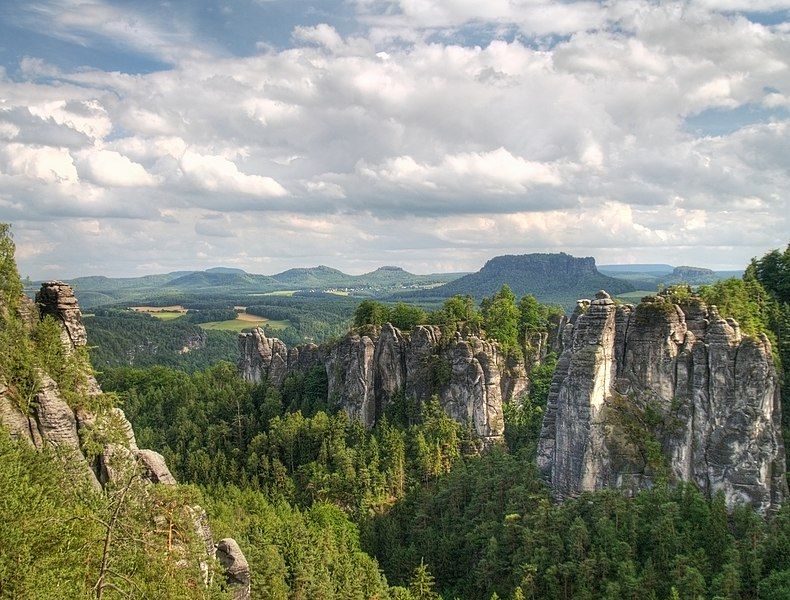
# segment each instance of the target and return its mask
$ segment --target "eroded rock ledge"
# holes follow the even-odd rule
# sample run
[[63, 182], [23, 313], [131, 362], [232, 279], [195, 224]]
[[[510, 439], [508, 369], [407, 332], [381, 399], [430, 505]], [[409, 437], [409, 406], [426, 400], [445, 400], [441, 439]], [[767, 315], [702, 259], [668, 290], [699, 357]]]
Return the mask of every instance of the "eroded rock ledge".
[[[336, 343], [319, 346], [312, 344], [289, 348], [279, 339], [267, 337], [261, 329], [239, 335], [240, 352], [239, 371], [245, 380], [256, 383], [264, 378], [279, 386], [288, 374], [320, 366], [325, 370], [328, 381], [328, 399], [346, 411], [350, 417], [359, 419], [368, 427], [372, 427], [398, 392], [422, 401], [436, 394], [446, 413], [460, 422], [471, 424], [478, 438], [486, 445], [498, 442], [504, 434], [502, 403], [518, 398], [528, 387], [528, 377], [524, 362], [504, 355], [497, 344], [467, 332], [458, 332], [446, 338], [438, 326], [418, 326], [410, 333], [403, 332], [388, 323], [382, 326], [352, 332]], [[538, 364], [547, 351], [548, 336], [543, 334], [531, 341], [532, 364]]]
[[563, 333], [563, 349], [552, 383], [539, 444], [538, 465], [557, 498], [571, 497], [583, 491], [617, 487], [634, 491], [654, 485], [658, 478], [695, 482], [708, 496], [723, 490], [729, 506], [748, 503], [763, 513], [776, 510], [787, 494], [784, 447], [781, 432], [779, 387], [768, 338], [763, 335], [755, 338], [743, 336], [736, 321], [722, 318], [714, 306], [706, 306], [700, 298], [693, 296], [678, 306], [666, 296], [646, 296], [638, 306], [616, 305], [606, 292], [599, 292], [593, 302], [581, 301]]

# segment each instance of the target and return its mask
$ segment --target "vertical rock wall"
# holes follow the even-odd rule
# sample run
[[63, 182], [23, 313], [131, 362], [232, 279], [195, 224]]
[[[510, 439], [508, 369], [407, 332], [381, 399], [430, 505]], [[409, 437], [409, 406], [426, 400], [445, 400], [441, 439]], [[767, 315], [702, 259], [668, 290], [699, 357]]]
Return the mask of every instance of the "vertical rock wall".
[[[447, 414], [460, 422], [469, 423], [484, 445], [500, 441], [504, 432], [502, 403], [521, 397], [528, 387], [527, 371], [522, 361], [506, 358], [495, 343], [471, 334], [458, 333], [446, 340], [438, 326], [418, 326], [410, 333], [404, 333], [388, 323], [383, 326], [350, 333], [337, 343], [321, 346], [309, 345], [287, 350], [280, 340], [267, 338], [261, 330], [240, 334], [240, 373], [248, 381], [257, 382], [266, 377], [279, 386], [286, 372], [300, 371], [320, 365], [327, 373], [329, 401], [341, 407], [353, 418], [358, 418], [368, 427], [372, 426], [399, 392], [422, 401], [436, 394]], [[547, 339], [544, 334], [537, 342], [536, 365], [545, 354]], [[282, 355], [288, 360], [285, 364], [279, 359]]]
[[[538, 456], [539, 467], [558, 498], [607, 487], [625, 487], [634, 491], [653, 485], [660, 475], [672, 481], [693, 481], [708, 495], [723, 491], [729, 505], [750, 504], [762, 512], [775, 510], [786, 495], [784, 448], [781, 434], [779, 386], [767, 337], [743, 338], [736, 322], [721, 317], [714, 306], [707, 307], [699, 298], [693, 298], [680, 307], [663, 296], [647, 297], [637, 306], [617, 305], [603, 291], [589, 304], [581, 301], [563, 335], [563, 350], [553, 379], [543, 423]], [[646, 458], [645, 445], [652, 441], [661, 446], [662, 465]], [[623, 423], [628, 419], [644, 430], [644, 440], [633, 439]]]

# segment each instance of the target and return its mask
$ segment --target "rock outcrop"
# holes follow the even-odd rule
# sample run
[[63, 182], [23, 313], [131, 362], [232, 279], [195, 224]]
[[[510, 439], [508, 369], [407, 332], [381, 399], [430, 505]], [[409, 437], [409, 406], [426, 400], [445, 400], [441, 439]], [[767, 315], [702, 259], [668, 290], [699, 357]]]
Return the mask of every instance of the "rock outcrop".
[[[85, 479], [95, 490], [124, 481], [132, 471], [139, 473], [147, 484], [177, 485], [162, 455], [153, 451], [138, 448], [132, 426], [120, 408], [110, 408], [96, 413], [84, 407], [91, 406], [90, 397], [102, 394], [102, 389], [88, 368], [78, 383], [76, 392], [87, 400], [75, 408], [70, 405], [63, 392], [49, 374], [39, 371], [37, 375], [38, 385], [28, 411], [23, 411], [12, 398], [8, 387], [14, 383], [0, 380], [0, 422], [13, 438], [26, 441], [39, 450], [51, 448], [63, 459], [75, 477]], [[79, 307], [70, 285], [53, 280], [43, 284], [34, 304], [24, 297], [21, 303], [20, 316], [26, 328], [31, 331], [38, 319], [50, 316], [60, 325], [60, 341], [69, 357], [84, 353], [87, 337]], [[214, 558], [217, 548], [213, 542], [205, 511], [200, 506], [185, 506], [196, 535], [206, 546], [206, 556], [201, 561], [200, 568], [207, 584], [210, 576], [209, 561]], [[91, 439], [94, 447], [98, 444], [100, 451], [89, 459], [84, 450], [85, 439]], [[232, 544], [238, 564], [247, 562], [234, 540], [222, 540]], [[236, 598], [249, 598], [249, 570], [247, 566], [247, 581], [242, 591], [247, 595], [236, 594]], [[237, 569], [226, 574], [232, 586]]]
[[251, 596], [250, 572], [248, 563], [244, 555], [235, 540], [231, 538], [221, 539], [216, 546], [216, 555], [218, 560], [223, 567], [228, 585], [232, 587], [234, 600], [250, 600]]
[[[521, 397], [529, 385], [524, 362], [506, 358], [497, 344], [471, 333], [460, 332], [446, 337], [438, 326], [419, 325], [409, 334], [387, 324], [349, 333], [337, 343], [320, 346], [310, 344], [289, 349], [277, 338], [267, 338], [261, 329], [239, 335], [240, 356], [239, 371], [246, 381], [257, 382], [265, 378], [279, 386], [287, 374], [319, 366], [325, 370], [328, 381], [328, 400], [371, 427], [399, 393], [422, 401], [436, 394], [446, 412], [457, 421], [470, 424], [484, 446], [499, 441], [504, 433], [502, 403]], [[542, 336], [535, 357], [535, 365], [546, 355], [547, 338]]]
[[606, 292], [599, 292], [592, 302], [580, 301], [563, 334], [562, 352], [552, 381], [539, 444], [538, 461], [542, 473], [559, 499], [585, 491], [617, 486], [633, 491], [654, 485], [658, 479], [695, 482], [708, 496], [723, 490], [729, 506], [748, 503], [763, 513], [775, 510], [786, 495], [784, 448], [781, 434], [779, 388], [769, 340], [763, 335], [745, 338], [734, 320], [721, 318], [715, 306], [708, 306], [693, 296], [678, 306], [667, 296], [646, 296], [638, 306], [616, 305]]

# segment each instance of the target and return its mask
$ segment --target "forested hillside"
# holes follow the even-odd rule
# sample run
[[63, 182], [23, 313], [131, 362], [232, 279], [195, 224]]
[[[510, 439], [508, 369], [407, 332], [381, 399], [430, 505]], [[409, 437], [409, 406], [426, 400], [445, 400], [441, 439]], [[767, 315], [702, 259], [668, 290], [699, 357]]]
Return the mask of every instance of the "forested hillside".
[[91, 358], [93, 366], [100, 370], [108, 367], [131, 366], [143, 367], [157, 365], [178, 366], [187, 370], [203, 369], [221, 360], [234, 360], [237, 352], [236, 335], [232, 332], [202, 330], [189, 315], [172, 320], [164, 321], [150, 315], [126, 310], [100, 309], [84, 319], [91, 347]]
[[[505, 447], [479, 456], [467, 430], [430, 402], [419, 407], [401, 396], [383, 420], [367, 431], [328, 404], [326, 375], [321, 369], [288, 378], [280, 390], [264, 382], [254, 386], [238, 381], [230, 364], [192, 375], [162, 369], [108, 371], [103, 378], [106, 388], [118, 391], [145, 442], [161, 449], [180, 476], [201, 486], [210, 497], [210, 512], [221, 521], [234, 503], [242, 505], [245, 550], [282, 567], [253, 570], [259, 589], [281, 589], [284, 597], [298, 597], [296, 580], [291, 577], [294, 558], [269, 538], [269, 530], [281, 531], [272, 505], [283, 505], [311, 514], [318, 507], [341, 520], [360, 550], [377, 560], [389, 583], [404, 587], [390, 593], [393, 598], [592, 598], [705, 598], [780, 599], [790, 595], [790, 509], [786, 507], [766, 520], [747, 507], [728, 513], [722, 494], [707, 499], [692, 485], [659, 485], [630, 499], [615, 491], [589, 493], [557, 505], [535, 470], [535, 447], [554, 365], [550, 359], [533, 373], [533, 386], [521, 405], [505, 407]], [[481, 312], [467, 300], [457, 298], [433, 315], [406, 305], [389, 306], [371, 301], [361, 304], [354, 315], [358, 326], [399, 318], [405, 328], [421, 322], [471, 321], [494, 337], [517, 347], [519, 327], [531, 322], [545, 326], [548, 311], [525, 300], [519, 303], [507, 288], [487, 299]], [[744, 335], [768, 332], [777, 343], [777, 358], [785, 352], [781, 295], [787, 272], [772, 255], [753, 263], [743, 280], [732, 280], [701, 289], [704, 298], [743, 323]], [[262, 517], [272, 525], [255, 530]], [[163, 426], [167, 413], [179, 416]], [[681, 286], [673, 294], [690, 293]]]
[[[631, 499], [616, 491], [589, 492], [557, 504], [535, 468], [535, 452], [556, 358], [549, 355], [532, 373], [530, 390], [519, 402], [505, 406], [505, 445], [481, 454], [469, 425], [449, 418], [436, 401], [418, 403], [400, 393], [371, 430], [348, 418], [329, 398], [327, 373], [322, 367], [288, 375], [280, 388], [265, 380], [255, 385], [242, 381], [234, 365], [223, 361], [190, 373], [160, 365], [143, 368], [107, 366], [99, 376], [102, 387], [121, 403], [135, 430], [138, 443], [161, 452], [182, 486], [172, 489], [179, 502], [198, 503], [206, 509], [216, 536], [234, 535], [250, 561], [253, 598], [504, 599], [777, 599], [790, 597], [790, 506], [765, 519], [747, 507], [728, 512], [721, 494], [707, 499], [694, 485], [661, 483]], [[102, 519], [120, 504], [117, 494], [93, 495], [75, 484], [54, 455], [37, 452], [0, 432], [0, 596], [48, 599], [57, 588], [62, 597], [78, 597], [89, 591], [100, 569]], [[343, 301], [324, 318], [342, 316], [363, 327], [392, 319], [406, 330], [426, 321], [447, 329], [471, 328], [499, 343], [505, 352], [520, 352], [529, 333], [547, 329], [553, 311], [528, 295], [520, 299], [505, 285], [477, 306], [471, 298], [453, 297], [433, 313], [412, 305], [364, 302], [353, 308]], [[789, 249], [752, 262], [743, 279], [724, 281], [699, 290], [704, 299], [741, 322], [744, 335], [768, 334], [775, 343], [777, 364], [787, 360]], [[223, 597], [221, 588], [205, 588], [176, 567], [173, 556], [152, 551], [163, 543], [162, 530], [145, 534], [150, 518], [143, 506], [132, 503], [123, 511], [124, 528], [113, 549], [118, 589], [153, 598]], [[41, 348], [43, 364], [55, 369], [44, 326], [33, 347], [15, 337], [15, 320], [4, 313], [3, 381], [17, 382], [28, 360], [38, 360], [24, 348]], [[21, 289], [7, 260], [2, 270], [7, 293]], [[276, 309], [295, 305], [269, 298], [259, 309], [272, 319]], [[152, 496], [164, 510], [176, 500], [165, 489]], [[146, 340], [145, 325], [130, 327], [129, 340]], [[307, 324], [316, 298], [299, 301]], [[152, 323], [155, 318], [132, 314], [128, 323]], [[679, 298], [691, 291], [679, 286], [666, 292]], [[110, 311], [93, 319], [126, 319]], [[105, 597], [124, 597], [108, 586]], [[179, 327], [195, 327], [184, 317]]]

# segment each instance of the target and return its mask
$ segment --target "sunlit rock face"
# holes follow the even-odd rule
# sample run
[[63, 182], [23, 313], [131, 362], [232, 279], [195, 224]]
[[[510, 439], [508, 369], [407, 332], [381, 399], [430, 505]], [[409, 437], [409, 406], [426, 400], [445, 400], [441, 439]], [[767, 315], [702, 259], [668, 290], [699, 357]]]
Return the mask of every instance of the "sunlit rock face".
[[769, 340], [763, 335], [756, 338], [744, 337], [735, 321], [721, 317], [715, 306], [708, 306], [694, 296], [679, 305], [662, 295], [644, 298], [638, 306], [616, 305], [604, 291], [591, 302], [582, 301], [562, 334], [562, 351], [552, 383], [539, 442], [538, 465], [557, 498], [571, 497], [581, 492], [617, 486], [633, 492], [654, 485], [658, 480], [695, 482], [708, 496], [722, 490], [729, 506], [748, 503], [763, 513], [775, 510], [786, 496], [784, 448], [781, 434], [779, 388]]
[[[351, 332], [338, 342], [323, 346], [307, 345], [287, 350], [280, 340], [266, 337], [261, 330], [240, 334], [240, 373], [247, 381], [258, 382], [265, 378], [279, 386], [286, 372], [302, 371], [318, 365], [325, 369], [328, 381], [328, 400], [368, 426], [373, 426], [399, 393], [421, 401], [436, 395], [447, 414], [458, 421], [469, 425], [484, 446], [501, 441], [504, 431], [502, 403], [520, 398], [529, 384], [523, 360], [505, 357], [496, 343], [469, 332], [458, 332], [446, 337], [438, 326], [418, 326], [410, 333], [403, 332], [388, 323], [382, 326]], [[533, 364], [539, 364], [546, 353], [546, 340], [541, 338]], [[288, 357], [284, 368], [280, 356]]]

